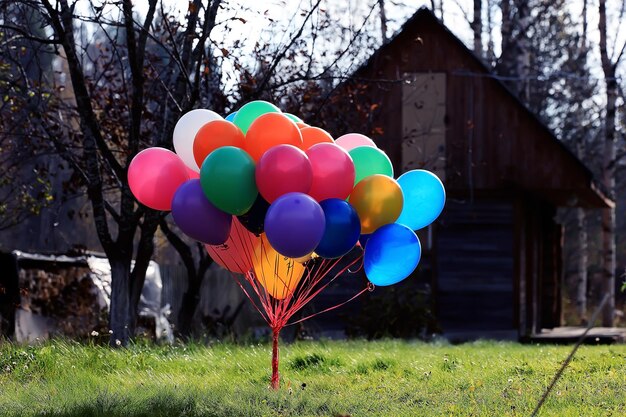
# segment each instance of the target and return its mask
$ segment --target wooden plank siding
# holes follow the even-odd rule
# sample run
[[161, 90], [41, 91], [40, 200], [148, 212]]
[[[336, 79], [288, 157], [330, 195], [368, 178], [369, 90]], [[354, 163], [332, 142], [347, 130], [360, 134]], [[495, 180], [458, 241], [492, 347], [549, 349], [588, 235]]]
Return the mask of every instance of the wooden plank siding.
[[472, 203], [449, 202], [439, 225], [437, 243], [438, 258], [437, 256], [438, 273], [436, 307], [436, 314], [444, 331], [470, 330], [511, 330], [517, 327], [514, 320], [513, 231], [513, 203], [504, 201], [481, 201]]
[[[402, 115], [419, 113], [403, 111], [403, 86], [412, 80], [425, 81], [424, 74], [437, 74], [437, 83], [445, 76], [445, 183], [448, 199], [442, 218], [435, 224], [432, 250], [424, 249], [423, 258], [432, 268], [435, 311], [443, 330], [513, 330], [521, 337], [529, 337], [543, 327], [559, 326], [561, 313], [562, 233], [554, 218], [557, 206], [608, 207], [614, 203], [600, 191], [588, 169], [498, 80], [491, 76], [488, 68], [427, 9], [420, 9], [387, 44], [382, 47], [344, 83], [340, 85], [325, 118], [334, 124], [328, 128], [334, 132], [357, 131], [370, 135], [392, 160], [397, 178], [402, 172], [403, 127], [411, 124]], [[344, 111], [356, 105], [358, 111]]]

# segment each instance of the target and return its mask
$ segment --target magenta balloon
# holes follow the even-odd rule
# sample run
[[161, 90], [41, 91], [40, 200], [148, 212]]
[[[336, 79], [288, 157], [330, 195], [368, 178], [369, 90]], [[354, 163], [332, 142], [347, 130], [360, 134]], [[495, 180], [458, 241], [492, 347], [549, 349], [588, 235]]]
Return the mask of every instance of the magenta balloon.
[[326, 199], [333, 198], [337, 198], [343, 200], [349, 196], [353, 189], [355, 177], [355, 168], [351, 157], [347, 151], [335, 144], [329, 143], [320, 143], [313, 146], [306, 151], [312, 166], [313, 176], [313, 181], [310, 190], [308, 194], [319, 202]]
[[199, 172], [197, 172], [187, 167], [187, 172], [190, 179], [199, 179], [200, 177]]
[[167, 211], [171, 210], [171, 204], [174, 194], [179, 186], [189, 179], [187, 167], [178, 155], [164, 148], [154, 147], [143, 150], [136, 155], [131, 162], [128, 169], [128, 181], [131, 191], [140, 203], [157, 210]]
[[255, 170], [256, 182], [259, 192], [265, 200], [271, 203], [284, 194], [291, 192], [296, 192], [307, 193], [311, 187], [313, 174], [311, 164], [307, 155], [301, 150], [294, 146], [285, 144], [272, 147], [266, 151], [257, 163]]
[[357, 147], [364, 146], [377, 147], [373, 140], [364, 135], [356, 133], [350, 133], [340, 137], [335, 140], [335, 144], [343, 148], [347, 151], [349, 151]]

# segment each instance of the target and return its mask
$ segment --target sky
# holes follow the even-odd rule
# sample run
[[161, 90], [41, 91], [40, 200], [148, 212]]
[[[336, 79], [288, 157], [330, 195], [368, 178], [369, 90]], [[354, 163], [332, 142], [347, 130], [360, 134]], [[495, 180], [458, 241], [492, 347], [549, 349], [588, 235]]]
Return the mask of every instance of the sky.
[[[256, 43], [267, 44], [275, 48], [283, 47], [298, 29], [304, 17], [301, 10], [308, 10], [315, 0], [229, 0], [224, 2], [225, 6], [218, 15], [218, 25], [211, 34], [211, 40], [216, 47], [230, 52], [238, 48], [241, 56], [251, 56]], [[342, 49], [363, 21], [363, 17], [368, 13], [372, 1], [356, 0], [333, 1], [323, 0], [319, 9], [311, 18], [313, 22], [320, 18], [319, 13], [327, 13], [342, 26], [351, 28], [351, 33], [344, 33], [343, 39], [335, 39], [317, 43], [315, 47], [319, 50], [326, 49]], [[443, 14], [445, 25], [471, 49], [473, 35], [468, 20], [472, 18], [473, 10], [473, 0], [443, 0]], [[396, 1], [386, 0], [385, 4], [388, 21], [388, 34], [390, 38], [419, 7], [432, 5], [430, 0], [414, 0]], [[599, 80], [603, 79], [598, 46], [599, 41], [598, 20], [598, 0], [588, 0], [588, 14], [589, 40], [594, 47], [591, 56], [591, 77]], [[622, 28], [617, 24], [621, 2], [617, 0], [608, 0], [609, 52], [620, 48], [626, 41], [626, 27]], [[493, 38], [496, 56], [500, 55], [500, 43], [499, 28], [501, 17], [497, 7], [491, 7], [494, 11], [492, 17], [494, 27]], [[182, 19], [187, 9], [188, 2], [184, 0], [163, 0], [164, 6], [179, 14]], [[572, 15], [580, 23], [583, 0], [566, 0]], [[366, 27], [373, 33], [380, 32], [378, 9], [375, 7]], [[133, 1], [136, 11], [141, 15], [146, 15], [148, 0]], [[89, 4], [88, 0], [78, 0], [79, 7], [86, 13]], [[483, 1], [483, 22], [487, 21], [487, 0]], [[229, 73], [230, 60], [223, 60], [225, 74]], [[364, 59], [372, 51], [364, 51], [358, 59]], [[485, 33], [482, 38], [486, 48], [487, 37]], [[352, 66], [352, 62], [340, 64]], [[626, 68], [626, 61], [621, 67]]]

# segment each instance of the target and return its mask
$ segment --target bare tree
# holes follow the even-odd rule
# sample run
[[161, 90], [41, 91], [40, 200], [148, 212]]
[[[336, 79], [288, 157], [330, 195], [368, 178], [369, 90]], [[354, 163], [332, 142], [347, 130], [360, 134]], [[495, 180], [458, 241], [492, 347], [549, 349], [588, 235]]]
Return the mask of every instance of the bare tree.
[[473, 32], [473, 38], [474, 52], [477, 56], [481, 57], [483, 56], [482, 33], [483, 29], [482, 20], [482, 0], [474, 0], [473, 3], [474, 6], [473, 11], [473, 19], [471, 25]]
[[[626, 47], [625, 43], [619, 51], [615, 50], [610, 56], [607, 46], [607, 19], [606, 0], [599, 0], [599, 25], [600, 39], [599, 46], [606, 93], [606, 106], [604, 118], [604, 135], [602, 181], [605, 188], [611, 197], [615, 197], [616, 151], [616, 123], [618, 88], [616, 73]], [[602, 322], [603, 326], [612, 326], [614, 322], [615, 298], [615, 288], [616, 250], [615, 229], [616, 224], [615, 213], [615, 207], [603, 209], [602, 214], [603, 284], [604, 293], [609, 295], [609, 299], [603, 311]]]
[[[112, 295], [110, 313], [111, 345], [125, 345], [133, 334], [136, 318], [136, 310], [147, 267], [153, 252], [153, 236], [163, 214], [138, 205], [130, 191], [126, 177], [127, 168], [133, 156], [146, 145], [168, 146], [174, 124], [181, 113], [192, 108], [198, 100], [203, 79], [203, 68], [208, 68], [208, 37], [214, 26], [220, 0], [214, 0], [205, 6], [200, 0], [191, 1], [184, 22], [181, 26], [165, 12], [157, 0], [150, 0], [145, 18], [138, 22], [131, 0], [124, 0], [114, 5], [112, 10], [92, 4], [89, 14], [80, 14], [67, 0], [38, 2], [25, 0], [16, 3], [21, 9], [35, 12], [41, 16], [40, 25], [46, 28], [47, 37], [29, 37], [33, 44], [53, 44], [65, 60], [70, 81], [71, 100], [65, 100], [60, 113], [45, 105], [40, 108], [40, 116], [30, 122], [40, 125], [57, 152], [69, 164], [85, 189], [90, 203], [98, 239], [110, 262], [112, 275]], [[79, 30], [85, 23], [103, 39], [102, 48], [92, 55]], [[167, 54], [167, 61], [149, 51], [149, 46], [159, 45]], [[14, 33], [29, 33], [25, 27], [11, 27]]]

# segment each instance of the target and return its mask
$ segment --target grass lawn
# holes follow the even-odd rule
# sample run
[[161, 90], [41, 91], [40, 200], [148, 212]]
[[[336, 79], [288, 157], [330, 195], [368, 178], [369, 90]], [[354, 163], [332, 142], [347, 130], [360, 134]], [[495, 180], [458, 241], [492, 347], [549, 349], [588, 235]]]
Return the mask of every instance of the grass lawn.
[[[281, 346], [281, 389], [275, 392], [268, 389], [270, 373], [270, 345], [240, 346], [221, 343], [209, 348], [196, 345], [161, 347], [136, 345], [124, 351], [58, 341], [37, 347], [19, 347], [7, 344], [0, 345], [0, 416], [7, 416], [239, 416], [529, 416], [543, 391], [571, 347], [522, 345], [511, 343], [481, 342], [456, 346], [396, 341], [306, 342]], [[626, 345], [613, 346], [582, 346], [540, 413], [541, 416], [626, 416]]]

